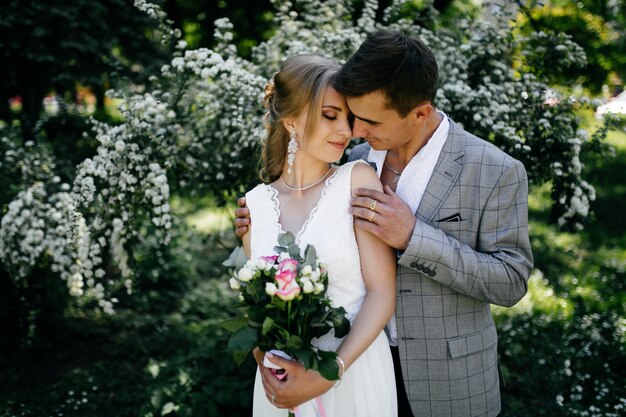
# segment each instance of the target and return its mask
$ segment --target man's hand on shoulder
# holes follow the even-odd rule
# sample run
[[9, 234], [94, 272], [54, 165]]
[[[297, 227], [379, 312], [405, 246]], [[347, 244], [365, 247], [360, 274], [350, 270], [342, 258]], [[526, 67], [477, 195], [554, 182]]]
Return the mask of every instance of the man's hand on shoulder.
[[242, 197], [237, 200], [237, 205], [240, 207], [235, 210], [235, 214], [236, 218], [234, 219], [235, 233], [237, 237], [242, 238], [248, 231], [251, 220], [250, 219], [250, 214], [249, 210], [246, 205], [246, 201], [245, 197]]
[[408, 247], [416, 222], [416, 218], [409, 205], [402, 200], [389, 186], [384, 186], [384, 192], [363, 188], [359, 188], [354, 191], [355, 196], [351, 202], [350, 213], [355, 216], [354, 225], [372, 233], [393, 248], [404, 250]]

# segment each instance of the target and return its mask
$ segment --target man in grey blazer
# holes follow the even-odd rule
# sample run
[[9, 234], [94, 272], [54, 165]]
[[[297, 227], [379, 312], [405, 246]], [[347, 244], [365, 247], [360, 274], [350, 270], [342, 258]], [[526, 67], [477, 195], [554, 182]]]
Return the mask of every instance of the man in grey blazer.
[[[523, 165], [494, 146], [470, 134], [436, 109], [434, 102], [438, 81], [438, 68], [433, 53], [419, 40], [397, 32], [379, 31], [366, 39], [359, 49], [344, 65], [335, 80], [335, 89], [347, 97], [348, 107], [354, 115], [353, 135], [368, 141], [353, 149], [349, 159], [365, 158], [376, 167], [384, 187], [383, 193], [365, 189], [357, 189], [352, 208], [356, 226], [376, 234], [398, 251], [396, 316], [387, 326], [395, 362], [400, 416], [426, 417], [477, 416], [496, 416], [501, 410], [499, 385], [496, 331], [489, 304], [512, 306], [524, 296], [533, 261], [528, 235], [527, 208], [528, 183]], [[305, 393], [288, 392], [269, 379], [268, 384], [281, 407], [291, 407], [308, 400]], [[235, 220], [238, 235], [245, 231], [249, 219]], [[238, 209], [237, 217], [245, 217], [248, 209]], [[317, 395], [312, 381], [310, 395]]]
[[500, 401], [496, 331], [489, 305], [513, 306], [524, 296], [533, 262], [528, 233], [527, 209], [528, 185], [524, 166], [491, 144], [470, 134], [436, 109], [434, 103], [438, 78], [437, 63], [431, 51], [420, 41], [397, 32], [381, 31], [370, 36], [341, 69], [335, 82], [335, 89], [347, 97], [348, 106], [355, 117], [352, 135], [368, 141], [352, 149], [350, 160], [360, 158], [376, 162], [385, 193], [365, 189], [357, 190], [352, 209], [356, 225], [376, 234], [398, 251], [397, 286], [397, 306], [395, 322], [389, 325], [392, 348], [400, 367], [396, 370], [400, 415], [429, 416], [496, 416], [501, 410]]

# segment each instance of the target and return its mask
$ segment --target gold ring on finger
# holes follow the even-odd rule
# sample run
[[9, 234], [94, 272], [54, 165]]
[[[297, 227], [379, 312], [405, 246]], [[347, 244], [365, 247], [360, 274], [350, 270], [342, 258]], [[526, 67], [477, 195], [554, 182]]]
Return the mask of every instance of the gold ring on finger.
[[375, 211], [371, 211], [371, 213], [368, 219], [370, 221], [368, 222], [373, 222], [374, 216], [375, 218], [376, 213]]
[[378, 200], [377, 202], [377, 200], [373, 200], [369, 207], [370, 210], [374, 212], [375, 212]]

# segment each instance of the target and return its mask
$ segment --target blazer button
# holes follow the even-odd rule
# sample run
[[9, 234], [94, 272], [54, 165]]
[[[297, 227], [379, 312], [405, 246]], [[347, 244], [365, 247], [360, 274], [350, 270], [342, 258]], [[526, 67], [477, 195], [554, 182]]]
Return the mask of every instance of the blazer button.
[[435, 270], [431, 270], [428, 274], [429, 276], [434, 277], [436, 275], [436, 271]]
[[413, 268], [417, 268], [417, 264], [418, 265], [417, 261], [414, 261], [409, 265]]

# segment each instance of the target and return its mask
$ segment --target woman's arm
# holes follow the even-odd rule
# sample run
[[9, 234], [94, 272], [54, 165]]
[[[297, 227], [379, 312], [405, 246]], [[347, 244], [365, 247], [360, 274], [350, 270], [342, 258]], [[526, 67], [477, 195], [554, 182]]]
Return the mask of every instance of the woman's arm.
[[[345, 363], [347, 369], [361, 355], [380, 333], [391, 317], [395, 310], [395, 284], [396, 262], [394, 250], [373, 234], [361, 228], [355, 228], [355, 233], [359, 250], [362, 272], [367, 291], [365, 299], [348, 335], [338, 350], [339, 355]], [[382, 186], [374, 170], [369, 165], [358, 163], [353, 168], [351, 185], [353, 193], [356, 188], [369, 188], [381, 191]]]
[[251, 233], [249, 229], [248, 229], [245, 234], [241, 237], [245, 255], [249, 259], [251, 259], [251, 255], [250, 238]]

